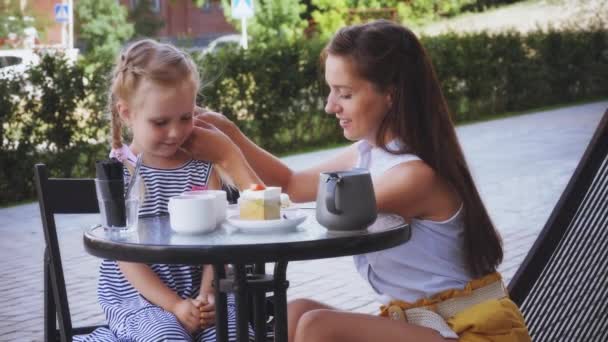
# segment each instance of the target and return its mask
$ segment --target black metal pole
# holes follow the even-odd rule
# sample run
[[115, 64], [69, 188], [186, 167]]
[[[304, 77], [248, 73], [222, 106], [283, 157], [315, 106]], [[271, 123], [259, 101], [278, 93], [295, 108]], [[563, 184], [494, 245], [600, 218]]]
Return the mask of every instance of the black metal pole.
[[[266, 342], [266, 337], [267, 333], [266, 328], [266, 291], [262, 289], [256, 289], [253, 293], [254, 321], [255, 338], [255, 342]], [[265, 263], [255, 263], [253, 275], [265, 275]]]
[[287, 306], [286, 291], [289, 286], [286, 276], [287, 261], [280, 261], [275, 263], [274, 274], [274, 278], [275, 284], [274, 289], [275, 307], [274, 305], [275, 313], [275, 331], [274, 342], [287, 342], [288, 338], [287, 327]]
[[54, 300], [50, 270], [50, 257], [47, 246], [44, 253], [44, 294], [45, 298], [44, 303], [44, 310], [45, 314], [44, 323], [44, 341], [54, 341], [58, 340], [57, 336], [56, 325], [56, 308]]
[[221, 290], [220, 284], [221, 280], [225, 278], [225, 270], [223, 264], [214, 264], [214, 279], [213, 283], [215, 292], [216, 308], [215, 306], [216, 318], [216, 329], [217, 334], [216, 336], [218, 342], [228, 342], [228, 326], [227, 303], [227, 297], [226, 293]]
[[237, 316], [237, 342], [247, 342], [249, 338], [248, 333], [248, 318], [249, 312], [248, 307], [247, 284], [247, 276], [244, 264], [235, 264], [234, 267], [234, 283], [233, 283], [235, 295]]

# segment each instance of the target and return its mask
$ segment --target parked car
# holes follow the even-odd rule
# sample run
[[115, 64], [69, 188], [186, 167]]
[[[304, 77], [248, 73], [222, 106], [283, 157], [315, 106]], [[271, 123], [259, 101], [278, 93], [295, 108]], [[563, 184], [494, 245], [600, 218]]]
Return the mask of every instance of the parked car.
[[217, 38], [210, 42], [206, 49], [205, 48], [204, 53], [212, 53], [220, 49], [224, 48], [228, 46], [239, 46], [241, 42], [241, 35], [237, 34], [228, 34], [230, 35], [225, 35]]
[[34, 65], [37, 65], [40, 61], [39, 56], [32, 50], [24, 50], [0, 50], [0, 78], [10, 78], [15, 74], [22, 74], [29, 68]]

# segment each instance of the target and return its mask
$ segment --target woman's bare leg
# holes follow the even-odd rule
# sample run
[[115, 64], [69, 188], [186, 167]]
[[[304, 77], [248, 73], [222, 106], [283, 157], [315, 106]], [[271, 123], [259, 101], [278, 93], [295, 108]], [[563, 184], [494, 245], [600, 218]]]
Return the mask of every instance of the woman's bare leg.
[[306, 299], [297, 299], [288, 303], [288, 341], [293, 342], [297, 327], [301, 316], [308, 312], [313, 310], [324, 309], [334, 309], [331, 307], [326, 305], [312, 300]]
[[317, 309], [303, 313], [297, 323], [294, 342], [366, 342], [370, 341], [397, 342], [420, 341], [437, 342], [454, 341], [444, 339], [439, 333], [431, 329], [414, 325], [401, 321], [395, 321], [382, 317], [356, 313], [324, 309]]

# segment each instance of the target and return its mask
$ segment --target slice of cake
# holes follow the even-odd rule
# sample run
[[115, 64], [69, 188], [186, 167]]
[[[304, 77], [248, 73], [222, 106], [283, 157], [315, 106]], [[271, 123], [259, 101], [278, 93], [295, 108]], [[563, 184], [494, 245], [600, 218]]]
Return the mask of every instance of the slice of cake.
[[249, 189], [247, 189], [242, 192], [238, 201], [240, 215], [240, 219], [247, 220], [265, 220], [280, 219], [280, 204], [281, 187], [266, 187], [255, 184]]

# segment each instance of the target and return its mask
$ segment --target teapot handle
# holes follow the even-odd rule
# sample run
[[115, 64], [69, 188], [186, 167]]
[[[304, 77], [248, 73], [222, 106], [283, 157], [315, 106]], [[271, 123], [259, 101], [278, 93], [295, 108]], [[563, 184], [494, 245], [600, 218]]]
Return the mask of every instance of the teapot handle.
[[343, 181], [341, 177], [334, 173], [330, 173], [326, 181], [327, 185], [326, 184], [325, 201], [327, 210], [333, 214], [339, 215], [343, 211], [336, 207], [336, 187]]

